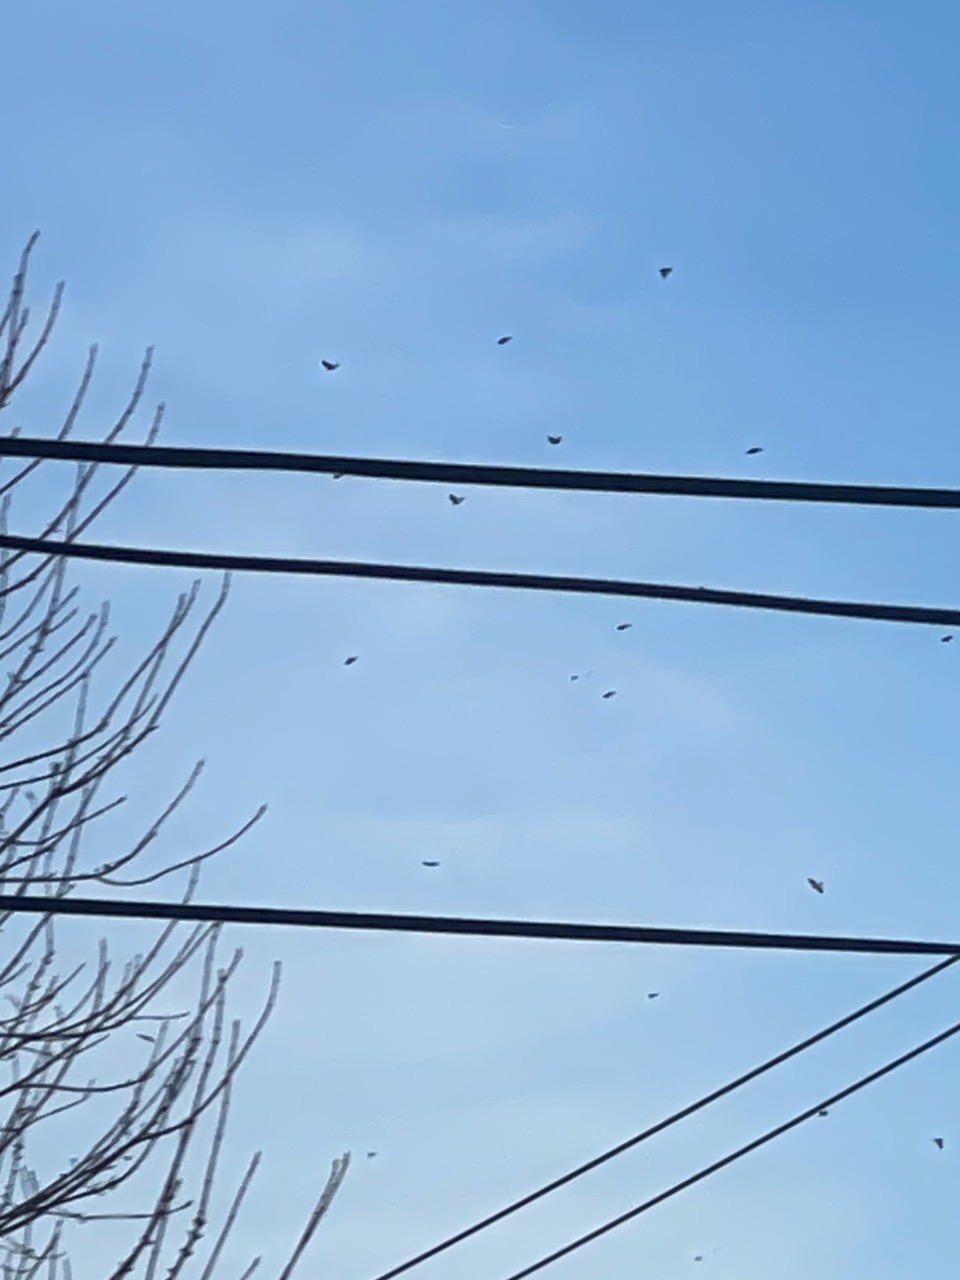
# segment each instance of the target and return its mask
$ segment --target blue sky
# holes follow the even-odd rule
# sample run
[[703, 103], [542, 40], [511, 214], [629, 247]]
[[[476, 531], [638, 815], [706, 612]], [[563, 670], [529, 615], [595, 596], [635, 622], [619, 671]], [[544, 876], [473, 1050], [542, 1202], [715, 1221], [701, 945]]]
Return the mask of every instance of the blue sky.
[[[9, 271], [28, 233], [42, 229], [33, 275], [34, 304], [64, 275], [68, 298], [54, 344], [14, 412], [26, 431], [52, 431], [93, 340], [103, 356], [83, 435], [120, 407], [146, 343], [158, 347], [151, 396], [167, 402], [166, 442], [696, 473], [935, 485], [960, 484], [956, 336], [960, 310], [957, 46], [960, 12], [946, 3], [551, 2], [171, 3], [22, 6], [5, 18], [8, 102], [0, 244]], [[268, 819], [205, 876], [206, 897], [246, 902], [940, 937], [956, 937], [960, 651], [929, 630], [688, 607], [462, 590], [243, 578], [152, 754], [132, 766], [130, 788], [148, 810], [200, 755], [208, 770], [181, 839], [194, 848], [267, 799]], [[310, 1258], [332, 1275], [361, 1280], [679, 1106], [917, 970], [889, 959], [750, 955], [403, 938], [247, 933], [244, 999], [256, 1000], [274, 955], [287, 966], [281, 1005], [238, 1094], [231, 1153], [265, 1147], [265, 1165], [235, 1252], [280, 1256], [334, 1154], [362, 1151]], [[774, 591], [957, 605], [953, 515], [474, 491], [454, 510], [441, 488], [302, 478], [147, 474], [99, 527], [101, 538], [170, 546], [586, 573]], [[556, 1277], [708, 1274], [711, 1280], [945, 1274], [957, 1268], [957, 1049], [949, 1046], [552, 1270]], [[496, 1280], [789, 1116], [951, 1021], [957, 978], [946, 975], [861, 1027], [422, 1272]], [[79, 573], [92, 599], [110, 595], [125, 654], [137, 651], [186, 578], [107, 566]]]

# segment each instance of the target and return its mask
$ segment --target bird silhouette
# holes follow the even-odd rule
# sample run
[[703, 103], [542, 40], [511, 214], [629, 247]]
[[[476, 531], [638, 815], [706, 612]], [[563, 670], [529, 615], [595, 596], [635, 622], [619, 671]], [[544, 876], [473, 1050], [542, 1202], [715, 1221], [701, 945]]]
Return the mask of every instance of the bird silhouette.
[[663, 266], [659, 268], [659, 274], [661, 278], [665, 280], [672, 274], [673, 270], [672, 266]]
[[562, 441], [562, 436], [547, 435], [547, 439], [550, 444], [555, 446], [560, 444]]
[[756, 455], [764, 451], [763, 447], [759, 446], [752, 446], [745, 450], [746, 455]]
[[366, 1157], [368, 1160], [376, 1157], [378, 1153], [375, 1151], [366, 1151]]
[[609, 699], [616, 695], [617, 691], [612, 689], [603, 693], [603, 699]]
[[352, 655], [347, 657], [344, 661], [344, 666], [348, 666], [352, 665], [358, 661], [358, 655]]
[[428, 868], [435, 868], [441, 865], [439, 861], [435, 860], [422, 860], [421, 865]]
[[339, 362], [332, 361], [324, 359], [320, 362], [325, 371], [331, 372], [337, 370], [340, 366]]
[[502, 346], [508, 344], [512, 339], [512, 335], [504, 335], [497, 340], [497, 345]]
[[461, 504], [465, 501], [465, 497], [453, 493], [448, 494], [449, 501], [452, 505], [457, 506]]
[[813, 890], [819, 894], [824, 894], [824, 882], [810, 877], [808, 877], [807, 882]]
[[953, 633], [949, 633], [941, 637], [941, 643], [947, 643], [951, 642], [954, 638]]
[[819, 1118], [827, 1117], [829, 1113], [827, 1109], [821, 1109], [817, 1112]]
[[342, 478], [345, 473], [333, 473], [332, 478], [334, 480], [338, 480]]
[[932, 1139], [932, 1140], [939, 1150], [944, 1150], [944, 1139], [941, 1137], [936, 1137]]
[[703, 1261], [703, 1255], [695, 1255], [694, 1257], [694, 1261], [699, 1263]]
[[653, 992], [648, 992], [647, 995], [648, 1000], [655, 999], [659, 997], [659, 991], [655, 991]]
[[631, 628], [633, 624], [627, 622], [617, 624], [616, 629], [618, 632], [622, 632], [626, 630]]

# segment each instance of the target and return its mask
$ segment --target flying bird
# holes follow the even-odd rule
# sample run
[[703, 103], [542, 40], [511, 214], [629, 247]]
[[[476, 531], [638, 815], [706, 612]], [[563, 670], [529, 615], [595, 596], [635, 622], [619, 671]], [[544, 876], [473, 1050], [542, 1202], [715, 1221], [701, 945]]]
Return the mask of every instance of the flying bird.
[[354, 664], [358, 659], [358, 655], [352, 655], [347, 657], [344, 661], [344, 666], [349, 666]]
[[944, 1139], [941, 1137], [936, 1137], [932, 1139], [932, 1140], [939, 1150], [944, 1150]]
[[616, 695], [617, 691], [610, 689], [602, 694], [603, 699], [609, 699]]
[[672, 274], [673, 268], [670, 266], [663, 266], [659, 268], [659, 274], [661, 278], [665, 280]]
[[695, 1255], [694, 1257], [694, 1261], [699, 1263], [703, 1261], [703, 1255]]
[[547, 435], [547, 439], [550, 444], [555, 446], [560, 444], [562, 441], [562, 436]]
[[952, 633], [949, 633], [941, 637], [941, 643], [948, 643], [952, 641], [954, 637]]
[[366, 1151], [366, 1157], [368, 1160], [376, 1157], [378, 1153], [375, 1151]]
[[655, 999], [659, 997], [659, 990], [654, 992], [647, 992], [647, 999]]
[[435, 868], [441, 865], [439, 861], [435, 860], [423, 860], [421, 865], [428, 868]]
[[827, 1117], [829, 1113], [827, 1109], [822, 1109], [817, 1112], [819, 1118]]
[[345, 473], [333, 473], [332, 478], [334, 480], [338, 480], [342, 478]]
[[807, 882], [813, 890], [819, 894], [824, 894], [824, 882], [810, 877], [808, 877]]
[[508, 344], [512, 339], [512, 335], [504, 335], [497, 340], [497, 345], [502, 346]]
[[325, 371], [331, 372], [337, 370], [340, 366], [339, 362], [332, 361], [324, 359], [320, 362]]
[[622, 632], [626, 630], [631, 628], [633, 624], [627, 622], [623, 623], [617, 624], [616, 629], [618, 632]]
[[756, 455], [764, 451], [763, 447], [759, 446], [753, 446], [745, 450], [746, 455]]
[[447, 497], [452, 505], [457, 506], [461, 504], [465, 501], [465, 497], [450, 492]]

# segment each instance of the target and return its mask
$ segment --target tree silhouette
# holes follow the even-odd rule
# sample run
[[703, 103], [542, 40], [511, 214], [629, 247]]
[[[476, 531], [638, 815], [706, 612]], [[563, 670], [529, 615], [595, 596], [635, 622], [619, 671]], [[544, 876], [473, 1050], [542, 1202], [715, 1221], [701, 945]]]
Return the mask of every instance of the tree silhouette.
[[[166, 826], [192, 793], [203, 767], [198, 763], [140, 836], [118, 849], [104, 820], [128, 802], [117, 790], [118, 772], [159, 728], [164, 711], [228, 597], [227, 579], [210, 607], [201, 608], [198, 582], [179, 598], [159, 636], [131, 670], [114, 678], [107, 659], [114, 647], [107, 604], [84, 615], [78, 587], [68, 585], [65, 559], [0, 551], [0, 1078], [0, 1244], [5, 1276], [70, 1280], [69, 1245], [80, 1224], [105, 1224], [101, 1273], [111, 1277], [212, 1277], [261, 1157], [254, 1154], [214, 1223], [210, 1211], [235, 1079], [275, 1005], [280, 973], [276, 965], [261, 1010], [248, 1031], [227, 1015], [228, 990], [242, 952], [223, 955], [219, 926], [164, 926], [143, 951], [117, 964], [106, 939], [93, 948], [58, 934], [56, 913], [31, 919], [2, 912], [2, 892], [48, 895], [52, 906], [79, 886], [129, 890], [174, 876], [184, 901], [194, 895], [202, 863], [239, 840], [262, 816], [263, 807], [212, 848], [151, 862]], [[62, 495], [51, 500], [52, 476], [35, 459], [0, 477], [0, 528], [5, 532], [13, 498], [46, 503], [41, 535], [71, 540], [83, 534], [131, 482], [133, 468], [104, 485], [98, 465], [80, 464]], [[25, 282], [34, 234], [21, 257], [0, 323], [0, 414], [4, 415], [51, 337], [64, 289], [58, 286], [38, 336], [26, 350]], [[349, 1154], [336, 1161], [280, 1277], [289, 1279], [347, 1171]], [[142, 400], [152, 356], [148, 349], [131, 396], [103, 440], [114, 441], [127, 431]], [[92, 380], [97, 353], [93, 347], [57, 436], [73, 431]], [[163, 406], [159, 406], [146, 434], [148, 444], [157, 439]]]

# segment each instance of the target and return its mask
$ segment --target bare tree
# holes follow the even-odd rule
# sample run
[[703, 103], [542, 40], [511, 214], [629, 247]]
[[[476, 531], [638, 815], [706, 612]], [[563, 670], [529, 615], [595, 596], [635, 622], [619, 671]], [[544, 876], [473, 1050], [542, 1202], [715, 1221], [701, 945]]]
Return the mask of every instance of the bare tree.
[[[107, 605], [84, 615], [77, 586], [68, 586], [65, 559], [3, 550], [0, 556], [0, 704], [0, 985], [0, 1246], [4, 1277], [70, 1279], [69, 1238], [80, 1224], [101, 1223], [105, 1274], [113, 1278], [191, 1275], [210, 1280], [261, 1157], [255, 1153], [213, 1226], [211, 1204], [234, 1081], [275, 1004], [280, 968], [276, 966], [259, 1016], [247, 1032], [227, 1015], [227, 991], [242, 956], [238, 950], [222, 959], [219, 927], [168, 925], [142, 951], [118, 966], [104, 939], [88, 958], [69, 959], [55, 913], [56, 902], [80, 886], [127, 890], [176, 875], [184, 901], [194, 895], [202, 862], [236, 842], [263, 814], [262, 808], [213, 848], [150, 863], [163, 829], [196, 787], [202, 762], [132, 844], [104, 849], [104, 819], [126, 802], [116, 791], [118, 771], [152, 734], [227, 597], [228, 580], [205, 613], [199, 607], [199, 584], [181, 596], [152, 648], [102, 696], [97, 693], [112, 669], [105, 661], [114, 646]], [[32, 237], [21, 258], [0, 324], [0, 411], [5, 413], [49, 339], [60, 308], [62, 285], [58, 287], [38, 337], [24, 350], [29, 316], [23, 297]], [[132, 468], [104, 485], [97, 465], [81, 464], [41, 527], [43, 535], [70, 541], [83, 534], [131, 481]], [[337, 1160], [281, 1276], [288, 1280], [347, 1171], [349, 1154]], [[6, 531], [11, 500], [36, 488], [40, 462], [32, 459], [0, 483], [0, 529]], [[143, 396], [151, 359], [148, 350], [129, 401], [102, 439], [114, 442], [129, 428]], [[52, 913], [34, 919], [2, 911], [2, 892], [45, 894]], [[97, 354], [93, 347], [57, 438], [72, 432], [90, 386]], [[146, 435], [155, 441], [163, 413], [159, 406]]]

